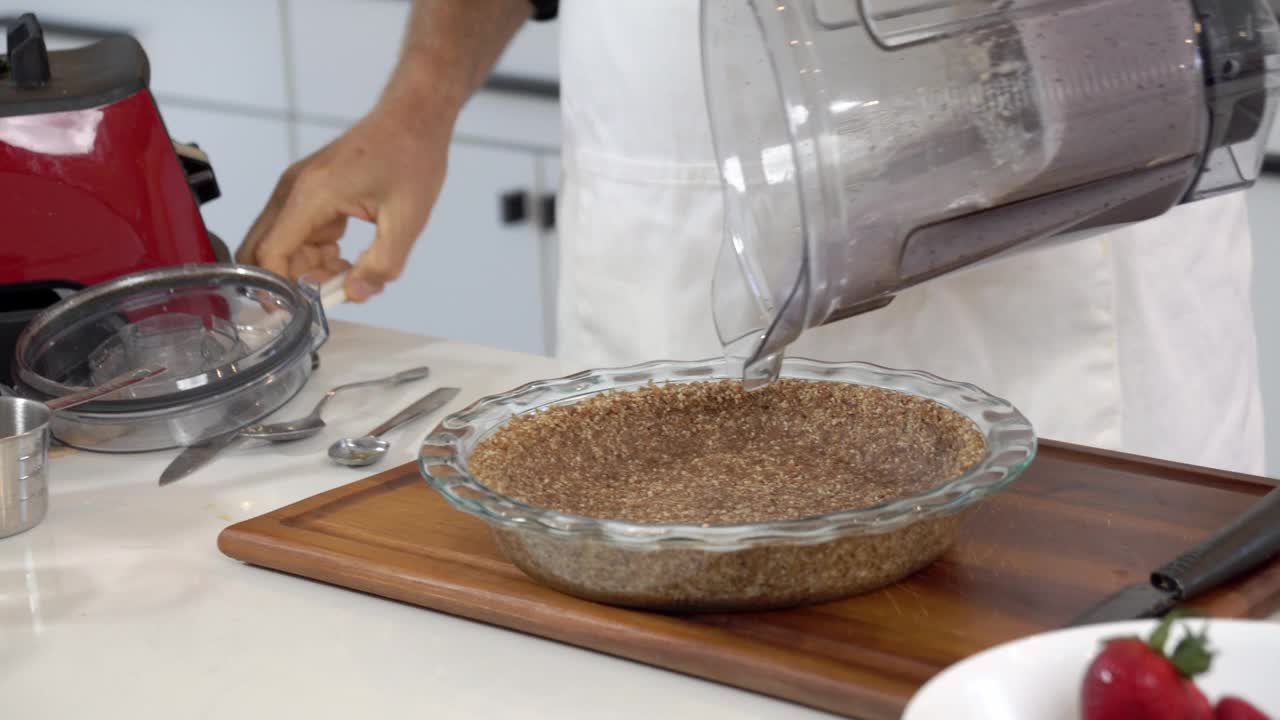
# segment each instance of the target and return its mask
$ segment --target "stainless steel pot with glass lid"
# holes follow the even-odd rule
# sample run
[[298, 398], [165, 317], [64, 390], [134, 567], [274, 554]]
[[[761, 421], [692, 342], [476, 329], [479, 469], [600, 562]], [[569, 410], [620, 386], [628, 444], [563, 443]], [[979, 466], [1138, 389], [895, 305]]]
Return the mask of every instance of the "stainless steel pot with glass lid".
[[61, 442], [78, 448], [108, 452], [148, 451], [188, 445], [204, 437], [251, 423], [283, 405], [303, 386], [313, 370], [313, 354], [328, 338], [328, 328], [317, 290], [260, 269], [226, 264], [199, 264], [144, 271], [88, 288], [49, 308], [32, 320], [16, 342], [13, 380], [18, 394], [39, 400], [62, 396], [140, 367], [162, 365], [168, 372], [120, 393], [56, 415], [51, 432]]

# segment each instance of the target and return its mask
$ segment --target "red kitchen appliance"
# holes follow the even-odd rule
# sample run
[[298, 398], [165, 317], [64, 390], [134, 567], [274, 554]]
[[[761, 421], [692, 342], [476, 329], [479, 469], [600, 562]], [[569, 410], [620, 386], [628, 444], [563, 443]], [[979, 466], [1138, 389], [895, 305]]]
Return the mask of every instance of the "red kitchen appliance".
[[7, 55], [0, 55], [0, 215], [6, 220], [0, 232], [0, 377], [8, 379], [14, 341], [35, 313], [83, 287], [137, 271], [183, 264], [228, 260], [226, 247], [206, 230], [199, 207], [220, 195], [208, 158], [197, 146], [171, 141], [149, 87], [149, 62], [142, 46], [129, 35], [114, 35], [82, 47], [49, 52], [42, 27], [34, 15], [27, 14], [7, 24]]

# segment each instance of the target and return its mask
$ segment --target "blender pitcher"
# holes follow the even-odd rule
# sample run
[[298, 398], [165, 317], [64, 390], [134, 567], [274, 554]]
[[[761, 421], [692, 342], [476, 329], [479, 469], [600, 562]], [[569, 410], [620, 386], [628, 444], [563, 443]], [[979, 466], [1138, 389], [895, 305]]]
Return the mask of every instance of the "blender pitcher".
[[713, 283], [713, 315], [728, 358], [740, 363], [749, 388], [775, 379], [783, 352], [804, 330], [882, 307], [901, 289], [1019, 250], [1090, 235], [1116, 225], [1154, 218], [1176, 205], [1251, 185], [1259, 172], [1280, 82], [1280, 30], [1265, 0], [703, 0], [701, 22], [703, 75], [724, 201], [724, 236]]

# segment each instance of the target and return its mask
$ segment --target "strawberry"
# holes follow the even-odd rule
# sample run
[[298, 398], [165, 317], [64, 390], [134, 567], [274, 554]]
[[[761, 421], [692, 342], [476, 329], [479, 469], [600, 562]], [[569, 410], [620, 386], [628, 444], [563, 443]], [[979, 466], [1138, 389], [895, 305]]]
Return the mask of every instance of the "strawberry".
[[1187, 692], [1189, 697], [1188, 701], [1192, 709], [1190, 717], [1199, 718], [1212, 718], [1216, 719], [1213, 706], [1197, 685], [1192, 681], [1187, 681], [1186, 686]]
[[1225, 696], [1220, 698], [1216, 707], [1214, 716], [1215, 720], [1270, 720], [1266, 715], [1245, 700], [1231, 696]]
[[1205, 634], [1189, 634], [1177, 644], [1172, 655], [1166, 655], [1165, 649], [1174, 614], [1163, 620], [1146, 640], [1130, 637], [1108, 640], [1088, 668], [1081, 689], [1082, 720], [1215, 720], [1212, 706], [1191, 679], [1208, 669], [1211, 656], [1205, 645]]

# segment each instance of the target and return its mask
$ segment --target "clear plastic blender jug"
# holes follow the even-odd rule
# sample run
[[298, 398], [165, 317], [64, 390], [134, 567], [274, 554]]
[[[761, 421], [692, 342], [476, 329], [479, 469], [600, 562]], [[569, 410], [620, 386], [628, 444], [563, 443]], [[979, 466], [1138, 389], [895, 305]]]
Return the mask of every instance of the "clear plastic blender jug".
[[1274, 112], [1279, 57], [1276, 19], [1264, 0], [702, 0], [703, 73], [725, 204], [725, 233], [714, 280], [713, 312], [727, 355], [743, 363], [748, 386], [771, 381], [786, 347], [805, 330], [885, 305], [901, 289], [1006, 253], [1160, 215], [1175, 205], [1251, 184], [1256, 177]]

